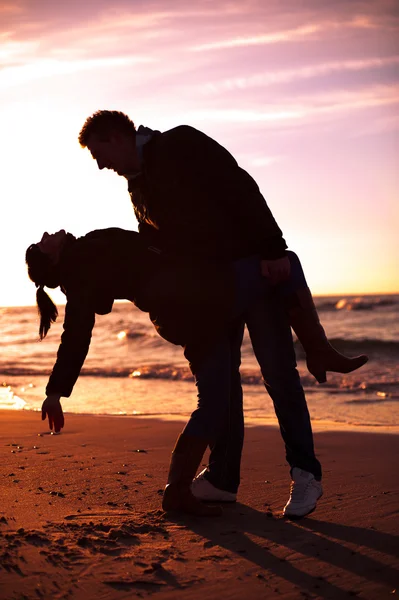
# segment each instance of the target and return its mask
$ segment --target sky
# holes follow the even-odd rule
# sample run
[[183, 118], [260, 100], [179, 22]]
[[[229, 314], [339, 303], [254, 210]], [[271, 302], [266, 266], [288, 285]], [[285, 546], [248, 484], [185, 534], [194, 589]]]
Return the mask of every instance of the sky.
[[24, 256], [27, 247], [41, 238], [43, 231], [54, 232], [63, 228], [79, 236], [102, 227], [137, 228], [125, 181], [112, 172], [100, 171], [87, 150], [81, 149], [76, 138], [86, 118], [98, 109], [123, 110], [136, 122], [162, 131], [187, 123], [207, 133], [228, 149], [257, 182], [289, 245], [300, 256], [310, 288], [316, 294], [399, 293], [399, 1], [391, 0], [197, 0], [194, 4], [181, 0], [104, 0], [56, 2], [49, 0], [0, 0], [0, 306], [35, 304], [35, 287], [27, 278]]

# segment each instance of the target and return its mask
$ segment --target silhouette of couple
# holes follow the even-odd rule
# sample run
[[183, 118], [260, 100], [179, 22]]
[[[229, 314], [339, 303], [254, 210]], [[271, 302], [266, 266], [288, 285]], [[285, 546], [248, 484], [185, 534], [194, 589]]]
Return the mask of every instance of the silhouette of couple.
[[[159, 334], [172, 343], [182, 345], [196, 382], [198, 403], [173, 450], [162, 505], [163, 509], [210, 517], [221, 513], [220, 507], [205, 502], [235, 502], [240, 481], [240, 465], [244, 436], [243, 397], [240, 378], [240, 350], [245, 325], [277, 416], [291, 474], [290, 498], [284, 508], [285, 516], [298, 519], [314, 510], [322, 492], [322, 470], [314, 451], [312, 430], [305, 396], [296, 367], [291, 326], [305, 349], [308, 368], [320, 384], [326, 381], [326, 371], [347, 373], [365, 364], [367, 356], [348, 358], [337, 352], [328, 341], [320, 321], [298, 257], [288, 249], [281, 232], [255, 181], [219, 143], [190, 126], [180, 126], [163, 133], [134, 125], [129, 117], [118, 111], [97, 111], [86, 120], [78, 138], [81, 146], [90, 150], [100, 169], [107, 168], [126, 178], [139, 229], [138, 233], [115, 228], [94, 231], [78, 239], [63, 230], [51, 235], [45, 232], [40, 242], [29, 247], [25, 255], [30, 277], [37, 287], [37, 302], [41, 316], [39, 337], [44, 338], [58, 312], [43, 287], [60, 287], [67, 299], [63, 334], [42, 407], [42, 419], [48, 417], [50, 429], [59, 432], [65, 424], [60, 399], [71, 394], [88, 351], [96, 314], [109, 314], [115, 299], [129, 300], [148, 313]], [[211, 449], [208, 468], [195, 476], [208, 445]]]

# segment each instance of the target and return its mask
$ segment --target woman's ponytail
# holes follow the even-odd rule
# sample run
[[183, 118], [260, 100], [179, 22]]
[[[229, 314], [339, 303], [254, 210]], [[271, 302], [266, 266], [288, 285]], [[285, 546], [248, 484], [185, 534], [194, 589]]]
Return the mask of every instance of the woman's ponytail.
[[44, 286], [54, 288], [60, 286], [60, 271], [58, 263], [53, 265], [48, 255], [42, 252], [37, 244], [33, 244], [27, 249], [25, 258], [28, 269], [28, 277], [35, 283], [37, 290], [36, 295], [36, 299], [38, 310], [40, 317], [39, 336], [41, 340], [45, 338], [50, 328], [52, 323], [56, 321], [58, 314], [57, 308], [51, 299], [44, 290]]
[[44, 290], [42, 285], [39, 286], [36, 293], [36, 298], [38, 310], [40, 317], [39, 336], [41, 340], [45, 338], [50, 328], [52, 323], [56, 321], [58, 315], [58, 311], [55, 305], [51, 299], [48, 295]]

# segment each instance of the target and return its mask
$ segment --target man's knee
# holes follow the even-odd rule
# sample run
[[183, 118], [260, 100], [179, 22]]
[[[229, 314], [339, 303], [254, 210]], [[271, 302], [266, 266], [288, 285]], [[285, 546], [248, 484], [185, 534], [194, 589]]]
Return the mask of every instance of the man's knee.
[[277, 352], [270, 361], [265, 361], [261, 366], [261, 371], [264, 381], [268, 383], [280, 386], [290, 386], [296, 383], [299, 379], [299, 374], [297, 370], [296, 358], [294, 354], [289, 357], [286, 356], [280, 360]]
[[303, 395], [303, 390], [299, 374], [296, 369], [291, 369], [290, 371], [286, 371], [282, 373], [274, 372], [267, 374], [263, 374], [263, 380], [267, 389], [272, 392], [274, 391], [293, 400], [298, 396], [299, 397]]

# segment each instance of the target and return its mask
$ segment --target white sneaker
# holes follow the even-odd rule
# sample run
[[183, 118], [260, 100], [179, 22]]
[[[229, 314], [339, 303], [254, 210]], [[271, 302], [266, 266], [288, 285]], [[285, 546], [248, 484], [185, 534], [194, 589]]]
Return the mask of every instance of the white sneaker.
[[323, 493], [321, 482], [316, 480], [313, 474], [296, 467], [292, 468], [292, 478], [290, 490], [290, 497], [283, 511], [284, 516], [294, 518], [302, 517], [312, 512], [316, 507], [317, 502]]
[[193, 494], [197, 499], [205, 501], [224, 502], [236, 502], [237, 494], [220, 489], [216, 487], [205, 478], [206, 468], [195, 477], [191, 485], [191, 490]]

